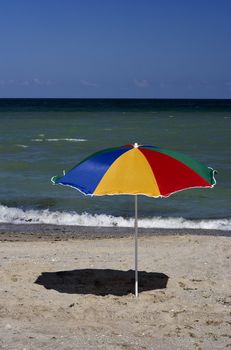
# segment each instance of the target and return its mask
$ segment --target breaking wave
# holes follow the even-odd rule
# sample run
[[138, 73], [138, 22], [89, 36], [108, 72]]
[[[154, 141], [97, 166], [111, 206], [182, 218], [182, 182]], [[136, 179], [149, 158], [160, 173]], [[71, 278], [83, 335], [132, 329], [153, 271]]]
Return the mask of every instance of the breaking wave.
[[[134, 219], [130, 218], [116, 217], [111, 215], [99, 214], [94, 215], [86, 213], [79, 214], [75, 212], [65, 212], [55, 211], [53, 212], [48, 209], [40, 210], [25, 210], [18, 208], [0, 205], [0, 223], [25, 224], [46, 224], [65, 225], [88, 226], [98, 226], [111, 227], [115, 226], [122, 227], [134, 227]], [[175, 218], [171, 217], [166, 218], [162, 217], [153, 217], [151, 218], [139, 218], [139, 227], [144, 228], [155, 228], [176, 229], [180, 229], [184, 228], [189, 229], [199, 229], [222, 230], [231, 230], [231, 219], [214, 219], [194, 220], [190, 220], [179, 217]]]

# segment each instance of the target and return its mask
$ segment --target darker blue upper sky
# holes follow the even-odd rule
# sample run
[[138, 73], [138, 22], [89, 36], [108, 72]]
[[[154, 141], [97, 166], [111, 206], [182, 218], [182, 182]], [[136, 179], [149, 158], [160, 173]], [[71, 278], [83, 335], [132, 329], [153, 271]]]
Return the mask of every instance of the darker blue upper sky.
[[0, 97], [90, 97], [181, 98], [231, 98], [231, 47], [230, 43], [231, 33], [231, 0], [225, 0], [65, 0], [42, 0], [38, 1], [24, 0], [1, 0], [0, 8]]

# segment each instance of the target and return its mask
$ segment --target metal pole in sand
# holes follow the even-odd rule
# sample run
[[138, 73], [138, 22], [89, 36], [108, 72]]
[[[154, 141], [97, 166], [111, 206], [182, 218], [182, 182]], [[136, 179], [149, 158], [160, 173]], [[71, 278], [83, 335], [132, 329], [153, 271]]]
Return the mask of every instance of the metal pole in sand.
[[138, 233], [138, 199], [136, 194], [135, 197], [135, 220], [134, 224], [135, 232], [135, 296], [138, 297], [138, 241], [137, 243]]

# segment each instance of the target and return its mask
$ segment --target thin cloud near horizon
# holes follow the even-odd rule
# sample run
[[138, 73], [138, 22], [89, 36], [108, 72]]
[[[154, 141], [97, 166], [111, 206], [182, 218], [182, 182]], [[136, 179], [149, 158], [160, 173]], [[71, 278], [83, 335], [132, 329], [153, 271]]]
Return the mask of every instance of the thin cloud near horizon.
[[150, 83], [147, 79], [143, 79], [139, 80], [135, 78], [133, 80], [134, 85], [139, 88], [149, 88], [151, 84]]
[[86, 86], [84, 87], [88, 87], [99, 88], [100, 86], [100, 85], [94, 82], [83, 79], [80, 80], [81, 85]]

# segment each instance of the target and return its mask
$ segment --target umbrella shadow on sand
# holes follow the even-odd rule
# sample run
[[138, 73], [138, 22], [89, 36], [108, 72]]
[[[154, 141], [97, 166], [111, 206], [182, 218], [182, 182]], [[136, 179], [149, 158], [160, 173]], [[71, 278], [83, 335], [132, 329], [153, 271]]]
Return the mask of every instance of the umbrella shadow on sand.
[[[102, 296], [109, 295], [109, 294], [119, 296], [127, 295], [130, 293], [134, 293], [134, 270], [122, 271], [123, 270], [100, 269], [78, 269], [80, 270], [49, 272], [42, 272], [41, 274], [34, 283], [44, 286], [47, 289], [52, 289], [61, 293], [78, 294], [90, 294]], [[168, 276], [162, 273], [153, 272], [139, 271], [139, 292], [166, 288], [168, 280]]]

